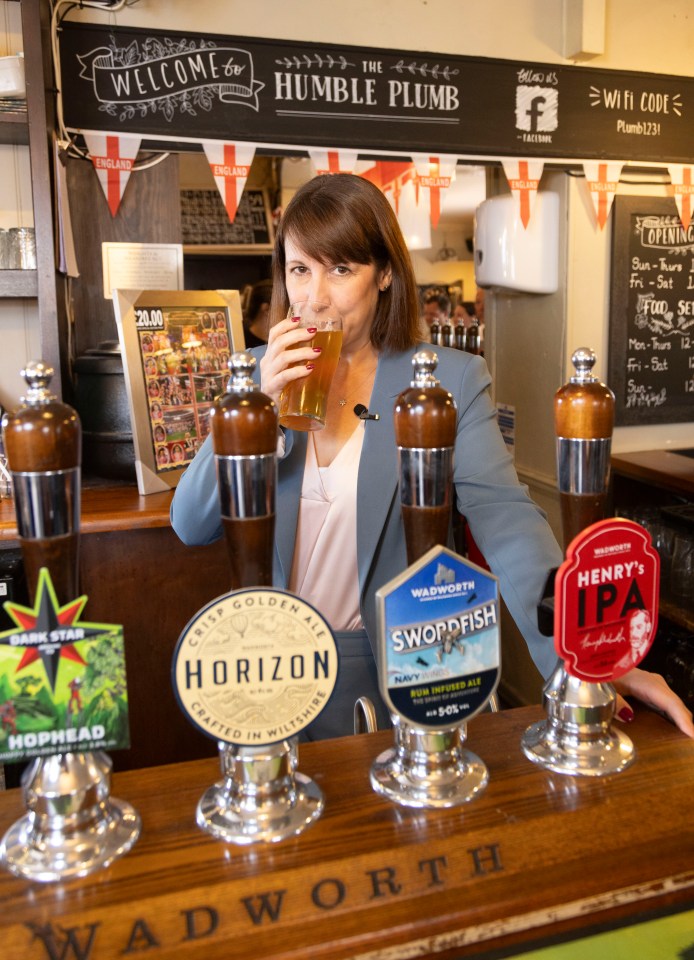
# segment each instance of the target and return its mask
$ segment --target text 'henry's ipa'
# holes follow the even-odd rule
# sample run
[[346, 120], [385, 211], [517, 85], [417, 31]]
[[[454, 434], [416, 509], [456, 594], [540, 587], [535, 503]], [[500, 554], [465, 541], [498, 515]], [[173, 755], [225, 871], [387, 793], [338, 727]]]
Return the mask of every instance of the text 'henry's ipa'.
[[[522, 749], [529, 760], [554, 772], [578, 776], [600, 776], [621, 771], [634, 760], [634, 746], [623, 731], [611, 728], [616, 702], [614, 662], [595, 672], [585, 668], [593, 647], [614, 655], [619, 649], [623, 628], [614, 611], [610, 612], [614, 623], [591, 624], [584, 632], [577, 606], [585, 601], [585, 588], [597, 576], [604, 601], [617, 592], [615, 584], [604, 582], [609, 573], [601, 568], [619, 563], [626, 570], [631, 563], [642, 565], [638, 541], [626, 536], [610, 541], [610, 530], [597, 533], [608, 538], [603, 542], [587, 537], [591, 548], [581, 552], [580, 542], [603, 521], [608, 488], [614, 401], [612, 391], [591, 374], [596, 357], [590, 348], [578, 348], [571, 357], [576, 372], [555, 394], [554, 405], [558, 485], [561, 501], [563, 536], [567, 555], [554, 580], [554, 643], [560, 660], [543, 688], [543, 701], [548, 719], [529, 726], [521, 740]], [[564, 658], [565, 643], [570, 635], [580, 636], [577, 654], [568, 661]], [[580, 572], [587, 584], [579, 585], [567, 571], [575, 572], [580, 555], [588, 568]], [[594, 549], [594, 570], [585, 558]]]
[[301, 360], [291, 366], [305, 368], [309, 362], [314, 366], [307, 375], [289, 383], [282, 392], [279, 403], [279, 421], [281, 426], [300, 431], [321, 430], [325, 424], [328, 394], [339, 360], [342, 344], [342, 319], [330, 305], [311, 301], [303, 301], [290, 307], [290, 316], [297, 318], [298, 328], [315, 329], [314, 334], [308, 342], [302, 341], [295, 349], [308, 348], [314, 351], [311, 361]]

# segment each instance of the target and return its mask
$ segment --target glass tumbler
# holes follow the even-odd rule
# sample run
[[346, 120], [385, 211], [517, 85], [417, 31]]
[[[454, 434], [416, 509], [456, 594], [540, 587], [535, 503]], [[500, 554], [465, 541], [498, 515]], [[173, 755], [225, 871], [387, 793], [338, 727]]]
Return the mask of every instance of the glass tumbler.
[[37, 268], [35, 232], [34, 228], [26, 227], [14, 227], [9, 230], [9, 265], [11, 269], [29, 270]]

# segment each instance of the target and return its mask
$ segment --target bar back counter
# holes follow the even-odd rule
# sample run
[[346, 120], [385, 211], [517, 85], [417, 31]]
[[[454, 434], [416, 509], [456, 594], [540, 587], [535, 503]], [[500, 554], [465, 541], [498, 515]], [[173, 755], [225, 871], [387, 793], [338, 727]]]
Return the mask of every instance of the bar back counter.
[[[123, 624], [129, 697], [131, 749], [113, 754], [114, 769], [130, 769], [216, 755], [215, 745], [196, 733], [176, 705], [170, 679], [172, 655], [177, 638], [190, 618], [206, 603], [229, 590], [229, 565], [223, 541], [206, 547], [186, 547], [169, 526], [170, 492], [139, 497], [136, 486], [101, 485], [83, 488], [80, 547], [80, 589], [89, 598], [85, 611], [91, 621]], [[13, 501], [0, 499], [0, 549], [16, 546], [16, 525]]]

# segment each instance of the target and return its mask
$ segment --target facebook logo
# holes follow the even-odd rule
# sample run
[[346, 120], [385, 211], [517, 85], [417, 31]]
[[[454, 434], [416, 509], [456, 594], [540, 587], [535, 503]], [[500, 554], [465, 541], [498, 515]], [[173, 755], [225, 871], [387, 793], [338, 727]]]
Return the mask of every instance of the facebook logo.
[[558, 125], [558, 92], [555, 88], [523, 85], [518, 85], [516, 89], [516, 129], [535, 133], [542, 133], [556, 130]]

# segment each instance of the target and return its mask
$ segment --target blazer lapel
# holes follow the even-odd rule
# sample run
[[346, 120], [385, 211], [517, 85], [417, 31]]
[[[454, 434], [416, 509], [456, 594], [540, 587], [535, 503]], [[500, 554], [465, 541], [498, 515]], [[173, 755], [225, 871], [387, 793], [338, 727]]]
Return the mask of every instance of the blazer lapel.
[[284, 588], [288, 583], [292, 564], [300, 499], [306, 456], [308, 433], [296, 431], [286, 430], [286, 456], [278, 466], [278, 493], [277, 500], [279, 508], [276, 512], [275, 538], [281, 566]]
[[363, 592], [365, 582], [386, 523], [398, 486], [397, 454], [395, 441], [393, 413], [396, 397], [408, 386], [411, 379], [411, 367], [410, 354], [382, 354], [379, 361], [369, 408], [370, 412], [379, 414], [379, 421], [365, 421], [365, 433], [359, 469], [357, 491], [357, 546], [360, 592]]

